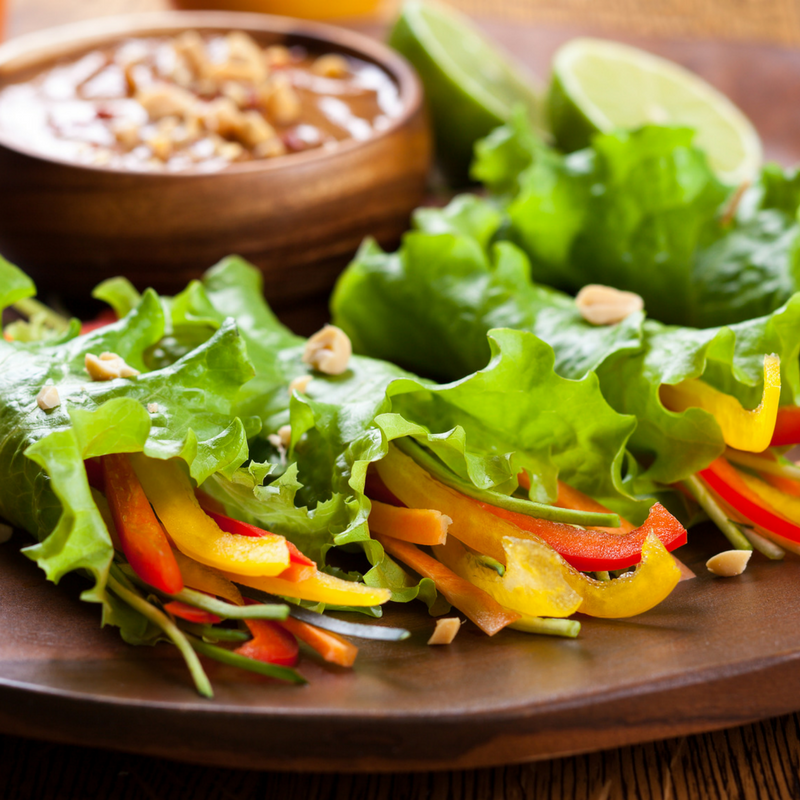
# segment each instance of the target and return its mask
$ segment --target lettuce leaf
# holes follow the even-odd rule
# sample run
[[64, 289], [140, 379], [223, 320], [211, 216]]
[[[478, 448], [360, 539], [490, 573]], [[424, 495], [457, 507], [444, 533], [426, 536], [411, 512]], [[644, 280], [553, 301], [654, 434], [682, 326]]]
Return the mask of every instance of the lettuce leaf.
[[701, 151], [692, 145], [693, 131], [683, 128], [651, 126], [595, 136], [589, 148], [565, 156], [539, 141], [524, 116], [518, 116], [477, 145], [473, 172], [493, 193], [506, 216], [498, 235], [517, 243], [530, 258], [533, 280], [573, 293], [588, 283], [600, 283], [640, 293], [650, 316], [665, 323], [703, 327], [720, 326], [768, 314], [778, 308], [798, 289], [800, 234], [797, 218], [800, 180], [795, 172], [785, 173], [775, 165], [766, 166], [757, 184], [739, 197], [717, 181]]
[[618, 325], [594, 327], [582, 320], [571, 297], [532, 282], [525, 255], [511, 243], [501, 242], [487, 248], [484, 228], [479, 241], [461, 233], [464, 208], [474, 218], [483, 200], [460, 200], [457, 208], [428, 213], [416, 222], [441, 233], [412, 232], [406, 236], [398, 254], [384, 254], [373, 242], [365, 245], [340, 279], [331, 302], [334, 319], [349, 335], [360, 352], [396, 361], [410, 369], [442, 379], [455, 379], [487, 363], [490, 355], [481, 337], [501, 326], [530, 331], [553, 347], [555, 372], [568, 379], [580, 379], [596, 370], [604, 397], [618, 413], [635, 415], [638, 423], [627, 445], [646, 468], [628, 488], [637, 493], [648, 491], [652, 480], [671, 484], [701, 469], [722, 452], [724, 445], [717, 422], [706, 412], [696, 408], [679, 414], [665, 410], [659, 399], [659, 386], [698, 377], [737, 397], [748, 408], [758, 404], [763, 384], [763, 355], [775, 352], [782, 358], [782, 403], [795, 403], [799, 397], [798, 354], [800, 347], [800, 295], [771, 315], [727, 327], [700, 330], [664, 326], [635, 313]]
[[[165, 368], [149, 371], [146, 362], [149, 351], [160, 343], [166, 327], [163, 303], [151, 290], [123, 320], [81, 337], [77, 322], [58, 340], [24, 343], [0, 341], [0, 516], [29, 531], [39, 542], [24, 550], [55, 583], [70, 570], [83, 569], [93, 577], [93, 585], [82, 594], [83, 599], [104, 603], [104, 621], [120, 624], [126, 637], [140, 639], [144, 630], [136, 613], [122, 614], [104, 590], [114, 550], [89, 486], [83, 463], [86, 458], [112, 453], [142, 451], [155, 458], [183, 458], [198, 483], [215, 473], [232, 474], [247, 457], [247, 437], [258, 430], [258, 420], [248, 420], [247, 425], [232, 415], [232, 402], [253, 373], [235, 325], [229, 320], [201, 345]], [[135, 378], [92, 382], [84, 368], [85, 355], [115, 352], [143, 373]], [[36, 292], [32, 283], [17, 269], [6, 262], [0, 263], [0, 299], [5, 304]], [[46, 384], [56, 385], [62, 404], [48, 412], [40, 409], [35, 398]]]
[[[648, 504], [631, 500], [621, 480], [626, 442], [634, 427], [633, 419], [613, 413], [603, 399], [593, 374], [580, 381], [562, 379], [553, 368], [553, 350], [533, 335], [517, 331], [500, 331], [489, 339], [490, 357], [484, 369], [451, 384], [440, 385], [418, 378], [384, 361], [355, 356], [342, 376], [314, 373], [305, 393], [289, 396], [287, 386], [293, 378], [310, 373], [302, 359], [304, 343], [280, 325], [262, 301], [259, 274], [239, 259], [227, 259], [203, 278], [206, 301], [219, 313], [233, 313], [245, 338], [258, 376], [243, 390], [238, 410], [259, 411], [265, 428], [251, 443], [251, 453], [269, 462], [271, 473], [280, 477], [263, 486], [251, 469], [242, 469], [229, 480], [216, 476], [204, 487], [231, 509], [289, 537], [311, 556], [323, 560], [331, 547], [362, 548], [373, 566], [364, 580], [391, 587], [399, 600], [414, 593], [403, 573], [370, 538], [366, 522], [370, 506], [363, 490], [368, 465], [385, 455], [391, 439], [413, 435], [458, 474], [480, 487], [510, 493], [517, 487], [517, 473], [524, 468], [532, 475], [531, 497], [540, 500], [554, 499], [558, 475], [615, 506], [644, 517]], [[291, 443], [285, 465], [266, 437], [284, 424], [291, 424]], [[254, 385], [261, 385], [262, 397], [250, 393]]]

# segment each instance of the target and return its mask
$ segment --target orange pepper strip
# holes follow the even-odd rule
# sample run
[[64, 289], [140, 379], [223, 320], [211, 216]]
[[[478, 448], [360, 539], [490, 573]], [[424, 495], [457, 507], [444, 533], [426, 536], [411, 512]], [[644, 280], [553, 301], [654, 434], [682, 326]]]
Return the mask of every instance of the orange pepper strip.
[[768, 473], [761, 473], [764, 480], [769, 484], [788, 495], [800, 498], [800, 481], [785, 477]]
[[397, 558], [422, 576], [431, 579], [438, 589], [451, 604], [460, 610], [490, 637], [506, 626], [521, 618], [520, 614], [504, 608], [487, 593], [457, 575], [438, 561], [419, 550], [415, 545], [378, 534], [375, 538], [382, 544], [386, 551]]
[[[563, 482], [558, 481], [558, 495], [554, 505], [564, 508], [579, 510], [590, 512], [613, 513], [609, 509], [585, 494]], [[622, 535], [635, 530], [635, 526], [620, 515], [620, 526], [616, 528], [597, 526], [588, 529], [602, 531], [614, 535]]]
[[436, 510], [428, 509], [397, 507], [373, 500], [369, 518], [369, 526], [371, 531], [415, 544], [428, 545], [436, 545], [443, 544], [447, 536], [447, 530], [452, 521], [449, 517]]
[[388, 454], [375, 464], [379, 476], [390, 492], [408, 507], [433, 508], [453, 519], [447, 533], [478, 552], [491, 557], [505, 565], [505, 551], [502, 543], [505, 536], [520, 537], [519, 528], [482, 509], [477, 501], [467, 497], [439, 482], [409, 457], [391, 445]]
[[[562, 508], [600, 513], [613, 513], [612, 511], [584, 493], [559, 480], [558, 485], [558, 494], [554, 505]], [[635, 530], [635, 526], [631, 522], [620, 516], [620, 526], [616, 528], [597, 526], [589, 527], [588, 529], [601, 531], [616, 535], [620, 535]], [[526, 490], [530, 490], [530, 480], [528, 474], [523, 471], [518, 474], [519, 485]]]
[[343, 667], [352, 667], [358, 653], [358, 648], [342, 637], [334, 633], [322, 630], [314, 626], [288, 616], [288, 618], [278, 623], [299, 639], [303, 641], [319, 653], [322, 658], [327, 661]]
[[178, 564], [186, 586], [213, 596], [220, 597], [235, 605], [244, 606], [244, 601], [237, 587], [217, 570], [194, 560], [173, 548], [173, 553]]

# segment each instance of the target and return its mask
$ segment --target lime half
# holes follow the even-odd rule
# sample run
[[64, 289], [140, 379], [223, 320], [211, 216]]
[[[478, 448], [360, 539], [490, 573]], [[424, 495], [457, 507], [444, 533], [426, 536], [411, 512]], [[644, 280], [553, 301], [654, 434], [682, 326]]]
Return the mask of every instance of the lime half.
[[419, 74], [425, 89], [436, 142], [437, 156], [451, 181], [462, 182], [467, 179], [474, 143], [509, 118], [514, 107], [521, 103], [539, 128], [540, 102], [533, 77], [522, 67], [488, 41], [468, 18], [441, 4], [419, 0], [406, 0], [388, 42], [410, 61]]
[[752, 124], [732, 102], [697, 76], [672, 62], [626, 45], [596, 39], [575, 39], [563, 46], [555, 55], [549, 98], [549, 112], [552, 131], [560, 147], [570, 151], [587, 146], [592, 133], [620, 128], [634, 128], [648, 123], [685, 125], [696, 129], [696, 144], [706, 152], [711, 166], [725, 183], [737, 184], [750, 180], [757, 174], [762, 160], [762, 144]]

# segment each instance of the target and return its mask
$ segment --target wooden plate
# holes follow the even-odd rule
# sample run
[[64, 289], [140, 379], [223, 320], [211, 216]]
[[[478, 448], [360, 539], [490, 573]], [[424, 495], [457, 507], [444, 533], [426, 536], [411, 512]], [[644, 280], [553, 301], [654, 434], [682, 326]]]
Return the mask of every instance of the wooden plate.
[[114, 629], [99, 629], [99, 609], [77, 601], [80, 580], [48, 585], [39, 569], [17, 552], [23, 536], [18, 533], [0, 552], [0, 732], [116, 749], [200, 763], [242, 768], [356, 771], [459, 768], [493, 765], [588, 751], [733, 725], [800, 709], [800, 559], [791, 556], [777, 564], [755, 555], [745, 575], [732, 579], [714, 579], [703, 568], [705, 557], [726, 546], [713, 530], [693, 534], [694, 545], [684, 555], [699, 577], [682, 583], [662, 606], [631, 621], [586, 620], [579, 640], [569, 641], [505, 631], [490, 640], [468, 624], [450, 647], [427, 647], [432, 620], [417, 608], [391, 614], [387, 621], [412, 628], [413, 639], [398, 643], [363, 643], [354, 671], [328, 667], [306, 655], [300, 667], [311, 683], [303, 687], [287, 686], [211, 663], [207, 666], [217, 694], [213, 702], [198, 698], [173, 647], [136, 648], [124, 645]]
[[[79, 579], [65, 579], [59, 588], [47, 583], [38, 568], [18, 553], [21, 533], [0, 549], [0, 732], [232, 767], [347, 771], [468, 768], [557, 756], [725, 727], [800, 709], [800, 559], [790, 555], [780, 564], [755, 556], [744, 576], [714, 580], [702, 567], [706, 558], [727, 545], [715, 531], [692, 531], [692, 545], [681, 553], [699, 577], [680, 584], [668, 600], [652, 612], [630, 621], [586, 620], [579, 640], [566, 641], [505, 631], [490, 640], [468, 625], [446, 649], [425, 646], [432, 620], [416, 608], [394, 611], [385, 621], [413, 629], [412, 640], [394, 644], [364, 642], [354, 671], [325, 667], [308, 656], [301, 665], [310, 685], [292, 688], [213, 664], [208, 667], [217, 695], [214, 701], [198, 699], [172, 647], [132, 648], [122, 643], [116, 631], [99, 629], [99, 609], [78, 602]], [[794, 102], [800, 80], [800, 53], [759, 46], [635, 41], [693, 67], [729, 94], [753, 117], [767, 142], [767, 153], [787, 163], [799, 157], [800, 103]], [[487, 28], [542, 75], [557, 44], [584, 30], [494, 24]]]

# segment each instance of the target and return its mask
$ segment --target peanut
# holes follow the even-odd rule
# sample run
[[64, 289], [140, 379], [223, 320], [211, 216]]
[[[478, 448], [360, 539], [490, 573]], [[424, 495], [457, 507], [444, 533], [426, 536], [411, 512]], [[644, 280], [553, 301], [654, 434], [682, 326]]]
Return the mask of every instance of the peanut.
[[461, 619], [454, 617], [437, 619], [435, 628], [427, 643], [429, 645], [446, 645], [451, 644], [461, 627]]
[[349, 338], [340, 328], [330, 325], [326, 325], [308, 340], [302, 358], [303, 362], [320, 372], [331, 375], [341, 374], [347, 370], [352, 351], [352, 347]]
[[581, 316], [592, 325], [609, 325], [619, 323], [632, 313], [643, 310], [644, 306], [642, 298], [637, 294], [602, 285], [590, 284], [580, 290], [575, 301]]
[[718, 576], [725, 577], [730, 577], [738, 575], [744, 572], [752, 554], [752, 551], [744, 550], [728, 550], [714, 556], [706, 562], [706, 566], [710, 572]]

